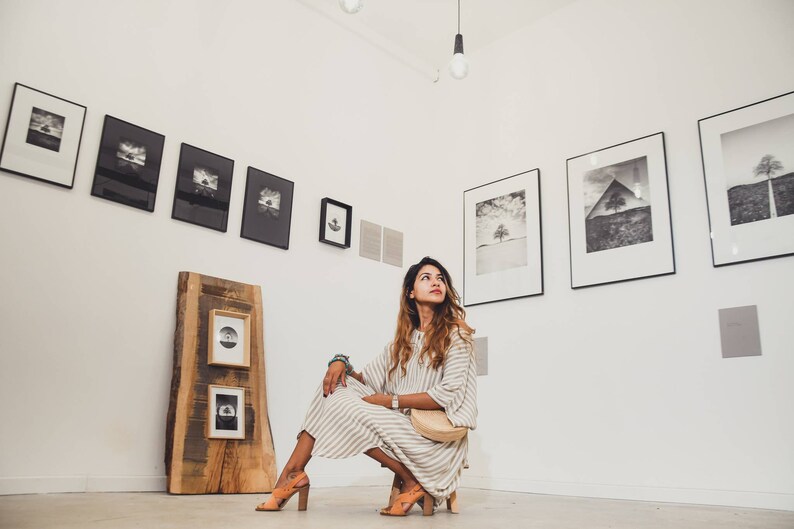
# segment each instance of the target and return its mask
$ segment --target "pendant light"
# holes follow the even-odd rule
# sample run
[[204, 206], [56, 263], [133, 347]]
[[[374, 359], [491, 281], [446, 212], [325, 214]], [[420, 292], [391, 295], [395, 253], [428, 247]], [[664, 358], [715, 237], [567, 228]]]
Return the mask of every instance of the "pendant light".
[[469, 63], [463, 52], [463, 37], [460, 31], [460, 0], [458, 0], [458, 32], [455, 37], [454, 52], [453, 57], [449, 64], [449, 72], [452, 77], [459, 80], [465, 78], [469, 72]]
[[359, 12], [363, 7], [363, 0], [339, 0], [339, 6], [345, 13], [350, 14], [355, 14]]

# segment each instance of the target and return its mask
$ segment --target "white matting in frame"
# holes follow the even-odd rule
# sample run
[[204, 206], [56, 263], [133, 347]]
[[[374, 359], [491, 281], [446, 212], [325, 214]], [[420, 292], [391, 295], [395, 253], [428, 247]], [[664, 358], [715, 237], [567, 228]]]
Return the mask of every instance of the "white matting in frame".
[[241, 387], [232, 387], [216, 385], [208, 385], [208, 406], [207, 437], [218, 439], [245, 439], [245, 389]]
[[780, 96], [699, 120], [699, 130], [708, 204], [713, 265], [720, 266], [794, 254], [794, 91]]
[[655, 134], [567, 159], [567, 168], [571, 270], [571, 287], [576, 288], [675, 273], [664, 138], [664, 133]]
[[0, 169], [13, 173], [69, 188], [73, 187], [77, 161], [86, 111], [86, 107], [26, 86], [16, 83], [0, 156]]
[[209, 315], [208, 364], [213, 365], [218, 365], [234, 367], [250, 367], [250, 315], [242, 313], [213, 309]]
[[464, 277], [463, 302], [466, 306], [543, 294], [542, 243], [540, 209], [540, 170], [535, 169], [464, 191]]

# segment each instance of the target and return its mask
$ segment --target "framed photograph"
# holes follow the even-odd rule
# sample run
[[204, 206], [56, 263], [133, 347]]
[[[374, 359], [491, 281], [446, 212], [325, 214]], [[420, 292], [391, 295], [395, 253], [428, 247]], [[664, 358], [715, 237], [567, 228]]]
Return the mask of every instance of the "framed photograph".
[[165, 137], [159, 134], [106, 114], [104, 122], [94, 178], [91, 192], [92, 196], [103, 198], [129, 206], [152, 212], [154, 209]]
[[776, 97], [699, 120], [699, 130], [709, 218], [713, 265], [720, 266], [785, 256], [794, 254], [794, 91]]
[[664, 133], [655, 134], [584, 154], [567, 160], [569, 231], [572, 288], [577, 288], [644, 278], [675, 273], [674, 257], [664, 138]]
[[539, 169], [534, 169], [464, 191], [464, 274], [463, 305], [468, 306], [543, 294], [543, 275]]
[[182, 142], [181, 147], [175, 193], [172, 211], [172, 218], [223, 232], [227, 230], [227, 225], [234, 164], [233, 160]]
[[14, 90], [2, 147], [0, 151], [0, 169], [12, 173], [69, 188], [73, 188], [77, 160], [86, 113], [86, 107], [16, 82]]
[[209, 314], [208, 364], [232, 367], [250, 367], [250, 314], [213, 309]]
[[319, 241], [342, 248], [349, 248], [351, 244], [352, 206], [337, 201], [329, 198], [322, 198], [321, 205], [320, 224]]
[[245, 389], [241, 387], [231, 387], [216, 385], [209, 385], [208, 406], [207, 437], [214, 439], [245, 439]]
[[289, 243], [293, 197], [294, 183], [290, 181], [249, 166], [247, 175], [242, 223], [240, 237], [285, 249], [289, 249]]

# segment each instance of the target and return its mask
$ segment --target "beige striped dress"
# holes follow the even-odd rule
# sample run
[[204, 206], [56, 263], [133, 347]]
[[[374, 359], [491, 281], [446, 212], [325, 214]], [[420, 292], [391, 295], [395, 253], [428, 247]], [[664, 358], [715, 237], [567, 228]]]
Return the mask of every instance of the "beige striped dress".
[[418, 361], [425, 333], [414, 329], [412, 336], [413, 354], [406, 366], [406, 375], [402, 376], [399, 367], [390, 380], [387, 375], [390, 365], [389, 345], [361, 371], [366, 385], [348, 376], [346, 388], [340, 385], [327, 398], [323, 397], [321, 385], [312, 401], [302, 428], [316, 439], [312, 455], [333, 458], [353, 457], [377, 446], [391, 457], [400, 461], [409, 469], [427, 492], [434, 496], [439, 503], [458, 487], [467, 452], [468, 438], [453, 442], [441, 443], [424, 438], [415, 431], [411, 424], [408, 409], [398, 411], [365, 402], [362, 397], [376, 393], [395, 394], [407, 394], [427, 392], [431, 398], [444, 408], [451, 422], [457, 426], [476, 427], [477, 410], [476, 399], [477, 390], [476, 369], [471, 345], [455, 331], [443, 365], [436, 370]]

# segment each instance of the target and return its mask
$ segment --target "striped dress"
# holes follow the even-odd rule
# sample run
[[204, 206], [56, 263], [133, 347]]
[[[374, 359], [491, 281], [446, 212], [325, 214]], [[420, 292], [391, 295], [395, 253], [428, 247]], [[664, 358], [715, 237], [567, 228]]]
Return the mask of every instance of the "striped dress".
[[424, 333], [415, 329], [412, 334], [413, 354], [406, 366], [406, 376], [398, 368], [390, 380], [387, 375], [390, 365], [389, 345], [361, 371], [366, 385], [348, 376], [346, 388], [340, 385], [327, 398], [323, 397], [321, 385], [311, 403], [302, 428], [316, 439], [312, 455], [331, 458], [351, 457], [377, 447], [389, 456], [403, 463], [411, 472], [427, 492], [434, 496], [438, 504], [457, 489], [467, 454], [468, 438], [453, 442], [441, 443], [424, 438], [415, 431], [410, 421], [410, 409], [398, 411], [365, 402], [362, 397], [376, 393], [395, 394], [407, 394], [427, 392], [432, 399], [444, 408], [449, 419], [456, 426], [476, 427], [477, 410], [476, 399], [477, 390], [476, 369], [471, 345], [455, 332], [443, 364], [438, 370], [419, 362], [419, 356], [424, 340]]

